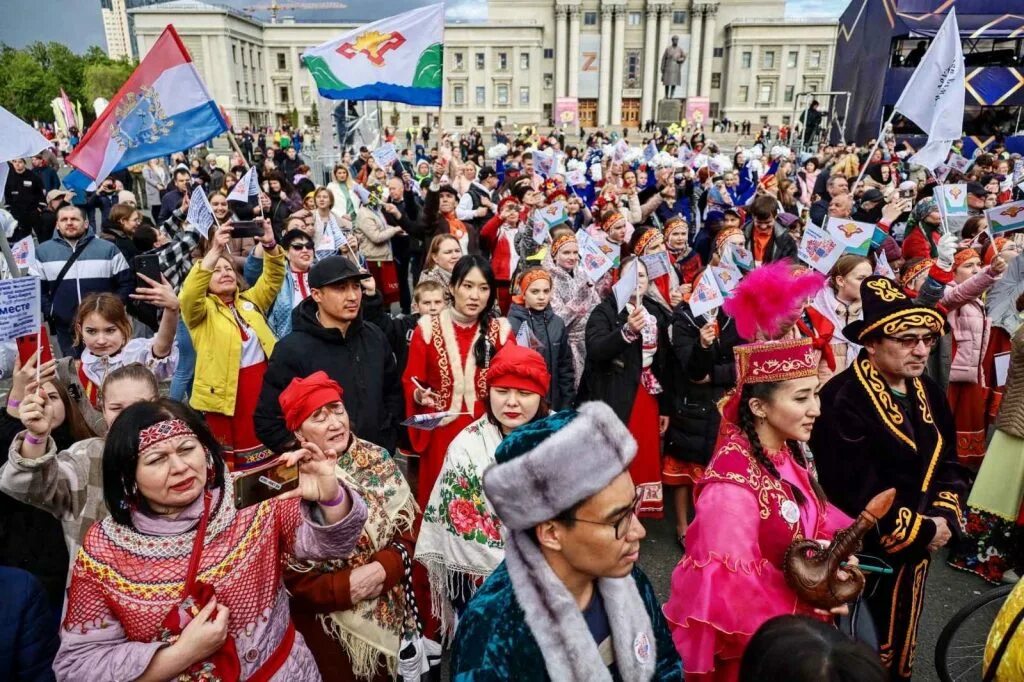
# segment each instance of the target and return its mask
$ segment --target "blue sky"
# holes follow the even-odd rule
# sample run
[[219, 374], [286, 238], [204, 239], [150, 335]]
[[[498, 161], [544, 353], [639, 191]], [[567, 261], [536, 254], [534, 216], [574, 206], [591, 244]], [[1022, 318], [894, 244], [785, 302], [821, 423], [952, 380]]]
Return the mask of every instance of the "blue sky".
[[[5, 11], [0, 26], [0, 41], [18, 48], [35, 41], [64, 40], [75, 52], [83, 52], [91, 45], [95, 44], [105, 48], [99, 0], [0, 0]], [[389, 0], [385, 4], [375, 0], [344, 0], [350, 9], [340, 11], [339, 15], [362, 19], [378, 18], [383, 14], [382, 7], [389, 13], [396, 13], [420, 5], [429, 4], [437, 0]], [[787, 14], [793, 16], [825, 16], [838, 17], [849, 0], [787, 0]], [[480, 0], [447, 0], [449, 18], [480, 18], [486, 4]], [[214, 0], [220, 3], [240, 7], [256, 4], [270, 4], [261, 0]], [[74, 31], [65, 28], [74, 26]]]

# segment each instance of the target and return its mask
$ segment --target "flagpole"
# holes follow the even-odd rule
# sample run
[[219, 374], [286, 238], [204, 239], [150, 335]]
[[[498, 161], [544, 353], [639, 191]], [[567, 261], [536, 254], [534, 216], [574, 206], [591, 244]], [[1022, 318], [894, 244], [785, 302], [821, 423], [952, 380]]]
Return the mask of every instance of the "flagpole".
[[242, 159], [247, 171], [250, 165], [244, 154], [241, 149], [232, 131], [229, 128], [226, 133], [229, 143], [233, 149], [237, 152]]
[[381, 101], [377, 99], [376, 108], [378, 128], [378, 148], [384, 144], [384, 130], [382, 112]]
[[[926, 173], [932, 176], [936, 181], [940, 190], [940, 200], [945, 204], [944, 180], [941, 180], [935, 175], [933, 170], [926, 168]], [[940, 225], [943, 232], [946, 235], [950, 234], [947, 224], [945, 210], [941, 209], [937, 201], [936, 208], [938, 209], [940, 216]]]
[[888, 118], [883, 124], [876, 138], [874, 146], [871, 149], [856, 180], [850, 187], [850, 192], [851, 196], [855, 194], [856, 189], [861, 182], [864, 176], [874, 154], [881, 144], [886, 127], [891, 124], [897, 112], [895, 106]]

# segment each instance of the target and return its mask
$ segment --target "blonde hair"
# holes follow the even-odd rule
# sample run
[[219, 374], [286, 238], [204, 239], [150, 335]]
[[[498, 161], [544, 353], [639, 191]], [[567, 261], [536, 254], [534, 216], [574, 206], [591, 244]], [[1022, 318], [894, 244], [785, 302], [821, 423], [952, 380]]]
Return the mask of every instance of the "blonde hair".
[[452, 240], [461, 248], [461, 243], [452, 235], [448, 233], [442, 233], [434, 236], [430, 243], [425, 259], [424, 270], [431, 268], [437, 265], [435, 259], [435, 257], [440, 250], [442, 243], [447, 240]]

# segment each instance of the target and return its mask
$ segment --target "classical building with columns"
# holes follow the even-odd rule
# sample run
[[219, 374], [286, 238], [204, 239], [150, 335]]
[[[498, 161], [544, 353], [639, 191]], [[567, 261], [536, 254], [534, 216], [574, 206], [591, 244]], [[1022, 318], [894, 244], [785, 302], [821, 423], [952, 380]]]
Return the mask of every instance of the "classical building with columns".
[[[389, 123], [402, 127], [440, 122], [446, 128], [490, 127], [495, 123], [550, 126], [565, 108], [576, 112], [581, 126], [638, 126], [656, 117], [658, 101], [664, 97], [660, 68], [662, 54], [674, 35], [686, 55], [675, 98], [706, 98], [711, 117], [778, 125], [790, 121], [795, 95], [830, 84], [837, 21], [786, 19], [785, 0], [488, 0], [488, 20], [477, 23], [450, 22], [446, 25], [443, 110], [385, 104]], [[277, 125], [295, 109], [302, 123], [312, 123], [317, 90], [299, 58], [307, 47], [324, 42], [351, 28], [352, 24], [331, 23], [261, 22], [236, 11], [199, 0], [177, 0], [130, 11], [140, 55], [144, 55], [166, 25], [173, 22], [216, 100], [228, 111], [236, 125]]]

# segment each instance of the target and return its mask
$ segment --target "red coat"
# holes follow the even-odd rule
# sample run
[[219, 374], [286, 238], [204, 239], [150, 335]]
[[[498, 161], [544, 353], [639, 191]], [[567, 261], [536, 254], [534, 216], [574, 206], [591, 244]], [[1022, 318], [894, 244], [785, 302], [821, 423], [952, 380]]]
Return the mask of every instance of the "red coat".
[[[402, 380], [406, 403], [406, 414], [411, 415], [447, 411], [463, 413], [432, 430], [409, 428], [410, 443], [420, 456], [419, 477], [416, 496], [421, 508], [425, 508], [436, 478], [440, 472], [448, 446], [461, 430], [483, 415], [487, 396], [486, 377], [487, 369], [476, 366], [472, 351], [480, 326], [463, 327], [453, 322], [449, 308], [436, 316], [422, 316], [412, 336], [405, 373]], [[496, 353], [508, 340], [510, 329], [504, 317], [492, 321], [487, 332]], [[437, 397], [437, 405], [433, 407], [422, 406], [413, 401], [414, 377], [422, 384], [431, 388]]]
[[[907, 234], [902, 245], [902, 254], [904, 259], [908, 260], [912, 258], [928, 258], [932, 257], [932, 248], [920, 226], [916, 227]], [[933, 242], [937, 236], [937, 234], [933, 234]]]

